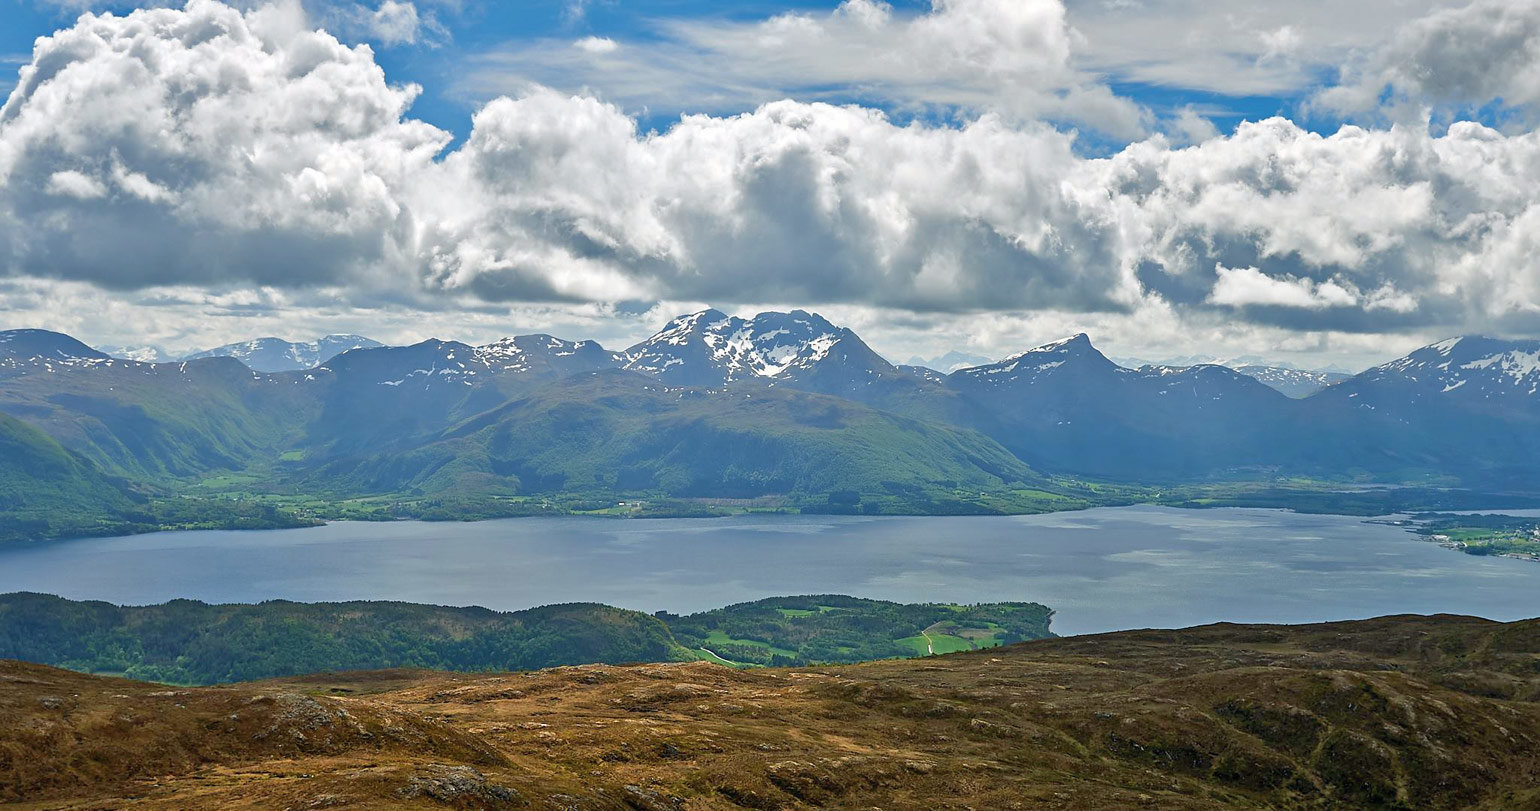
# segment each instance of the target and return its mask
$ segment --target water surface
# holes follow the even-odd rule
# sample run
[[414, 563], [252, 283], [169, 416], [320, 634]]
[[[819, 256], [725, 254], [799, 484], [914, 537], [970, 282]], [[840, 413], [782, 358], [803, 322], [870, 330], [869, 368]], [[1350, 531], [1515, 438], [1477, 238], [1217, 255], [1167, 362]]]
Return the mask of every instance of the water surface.
[[233, 602], [383, 599], [511, 610], [558, 602], [591, 601], [648, 611], [688, 612], [769, 596], [831, 592], [902, 601], [978, 602], [1031, 599], [1056, 608], [1055, 631], [1070, 634], [1144, 627], [1179, 627], [1222, 620], [1242, 622], [1304, 622], [1405, 613], [1464, 613], [1509, 620], [1540, 615], [1540, 563], [1463, 555], [1421, 540], [1402, 529], [1353, 518], [1250, 509], [1184, 510], [1154, 507], [1126, 507], [1020, 517], [905, 517], [741, 516], [719, 519], [526, 518], [475, 523], [341, 523], [301, 530], [180, 532], [24, 546], [0, 551], [0, 591], [34, 591], [127, 604], [147, 604], [178, 598]]

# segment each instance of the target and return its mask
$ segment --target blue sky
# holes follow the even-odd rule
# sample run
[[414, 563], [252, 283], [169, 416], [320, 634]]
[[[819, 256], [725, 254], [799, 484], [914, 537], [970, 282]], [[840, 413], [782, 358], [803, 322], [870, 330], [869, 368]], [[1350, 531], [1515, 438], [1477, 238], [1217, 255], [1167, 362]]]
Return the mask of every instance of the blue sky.
[[[1540, 4], [1453, 0], [982, 0], [795, 2], [372, 0], [195, 0], [138, 11], [133, 4], [0, 0], [0, 90], [12, 96], [0, 123], [0, 321], [60, 329], [100, 343], [197, 348], [270, 333], [297, 339], [344, 331], [396, 342], [438, 336], [476, 341], [535, 330], [626, 345], [686, 309], [818, 308], [899, 359], [958, 351], [995, 358], [1080, 330], [1120, 357], [1258, 356], [1307, 365], [1360, 366], [1456, 333], [1540, 336], [1540, 203]], [[37, 59], [46, 81], [11, 95], [16, 70]], [[114, 11], [119, 17], [76, 24], [81, 9]], [[34, 38], [60, 33], [34, 55]]]
[[[344, 41], [369, 43], [390, 81], [421, 84], [423, 91], [411, 114], [463, 138], [469, 130], [471, 114], [493, 94], [487, 87], [464, 87], [463, 76], [495, 54], [515, 52], [538, 42], [573, 41], [592, 36], [639, 44], [668, 42], [667, 24], [682, 21], [725, 21], [750, 24], [788, 13], [829, 14], [839, 2], [745, 0], [728, 4], [685, 0], [526, 0], [516, 3], [491, 3], [474, 0], [440, 4], [430, 1], [417, 4], [425, 18], [430, 14], [439, 27], [411, 43], [385, 43], [361, 29], [329, 25]], [[1162, 116], [1173, 116], [1187, 106], [1199, 111], [1225, 133], [1240, 122], [1278, 115], [1296, 117], [1311, 130], [1330, 133], [1343, 121], [1338, 116], [1298, 116], [1300, 102], [1317, 87], [1333, 79], [1323, 67], [1317, 81], [1282, 93], [1221, 92], [1178, 82], [1156, 83], [1133, 81], [1110, 72], [1106, 77], [1112, 91]], [[4, 0], [6, 25], [0, 28], [0, 54], [5, 60], [0, 91], [14, 86], [15, 70], [29, 57], [34, 39], [71, 24], [82, 10], [127, 13], [136, 3], [60, 3], [37, 0]], [[734, 113], [752, 109], [761, 98], [749, 97], [723, 104], [693, 106], [661, 97], [627, 107], [645, 129], [666, 129], [684, 112]], [[860, 103], [882, 107], [898, 120], [949, 121], [972, 110], [918, 109], [884, 103], [890, 99], [835, 84], [819, 97], [835, 103]], [[1086, 131], [1082, 148], [1089, 153], [1103, 153], [1128, 143], [1129, 137]], [[930, 10], [930, 2], [898, 0], [889, 4], [897, 14], [919, 16]], [[329, 12], [347, 4], [312, 2], [308, 6], [317, 25], [327, 25]], [[565, 89], [606, 91], [603, 84], [584, 86], [576, 75]]]
[[[592, 35], [639, 40], [656, 39], [655, 20], [672, 18], [757, 20], [793, 9], [826, 10], [837, 4], [801, 1], [778, 3], [744, 0], [730, 4], [674, 0], [588, 0], [521, 0], [515, 3], [466, 2], [430, 9], [449, 35], [421, 43], [384, 45], [374, 41], [378, 61], [393, 81], [419, 83], [425, 91], [412, 114], [463, 137], [469, 127], [470, 115], [484, 98], [453, 93], [453, 79], [468, 55], [517, 46], [522, 41], [545, 38], [574, 39]], [[58, 4], [38, 0], [2, 0], [6, 25], [0, 26], [0, 54], [5, 60], [0, 92], [14, 86], [16, 70], [31, 52], [34, 39], [69, 25], [84, 9], [122, 13], [142, 4], [116, 2]], [[648, 121], [654, 126], [665, 127], [678, 111]], [[922, 9], [929, 4], [899, 1], [894, 8]], [[368, 36], [352, 36], [352, 41], [371, 41]]]

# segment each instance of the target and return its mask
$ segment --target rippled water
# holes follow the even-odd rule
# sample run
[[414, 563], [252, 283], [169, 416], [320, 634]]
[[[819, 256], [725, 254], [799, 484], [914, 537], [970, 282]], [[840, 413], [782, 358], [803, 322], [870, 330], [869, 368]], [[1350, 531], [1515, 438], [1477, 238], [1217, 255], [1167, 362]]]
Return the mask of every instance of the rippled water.
[[557, 602], [592, 601], [643, 610], [693, 611], [768, 596], [830, 592], [903, 601], [976, 602], [1031, 599], [1058, 609], [1053, 628], [1061, 635], [1143, 627], [1176, 627], [1216, 621], [1298, 622], [1404, 613], [1466, 613], [1506, 620], [1540, 615], [1540, 563], [1468, 556], [1439, 548], [1404, 531], [1355, 518], [1245, 509], [1193, 511], [1151, 507], [1123, 507], [1025, 517], [911, 517], [740, 516], [722, 519], [529, 518], [475, 523], [339, 523], [312, 529], [253, 532], [189, 532], [63, 542], [0, 550], [0, 591], [33, 591], [137, 605], [182, 597], [214, 602], [379, 599], [516, 609]]

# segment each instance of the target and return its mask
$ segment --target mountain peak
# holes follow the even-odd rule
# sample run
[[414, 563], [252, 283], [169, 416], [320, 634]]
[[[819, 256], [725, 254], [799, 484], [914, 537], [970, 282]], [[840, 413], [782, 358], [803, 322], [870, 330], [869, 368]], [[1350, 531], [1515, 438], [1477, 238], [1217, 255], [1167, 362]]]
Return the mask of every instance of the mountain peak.
[[980, 381], [995, 382], [1017, 381], [1025, 376], [1026, 382], [1033, 382], [1039, 374], [1050, 373], [1069, 364], [1074, 368], [1101, 371], [1112, 371], [1120, 368], [1099, 352], [1092, 344], [1088, 335], [1082, 332], [1062, 339], [1037, 346], [998, 362], [959, 370], [955, 374]]
[[[1391, 381], [1432, 394], [1487, 400], [1513, 396], [1529, 399], [1540, 393], [1540, 340], [1509, 340], [1471, 335], [1452, 338], [1422, 347], [1402, 357], [1369, 370], [1354, 380], [1377, 382]], [[1356, 385], [1345, 396], [1355, 396]]]
[[1090, 354], [1101, 356], [1100, 352], [1093, 346], [1089, 337], [1086, 333], [1082, 332], [1067, 337], [1033, 347], [1008, 358], [1001, 363], [1009, 362], [1036, 356], [1060, 355], [1067, 356], [1082, 356]]
[[618, 359], [616, 353], [610, 352], [594, 341], [570, 341], [547, 334], [538, 333], [503, 338], [474, 348], [475, 357], [490, 369], [507, 372], [549, 371], [558, 374], [590, 370], [614, 365]]
[[1039, 346], [1032, 350], [1042, 352], [1058, 350], [1069, 350], [1074, 351], [1095, 350], [1087, 333], [1081, 332], [1065, 338]]
[[708, 308], [697, 312], [680, 315], [670, 321], [668, 327], [685, 327], [694, 328], [731, 319], [728, 315], [714, 308]]
[[107, 354], [100, 352], [65, 334], [39, 329], [17, 329], [0, 332], [0, 359], [8, 360], [13, 365], [20, 362], [35, 361], [51, 363], [60, 362], [93, 362], [110, 359]]
[[623, 353], [625, 368], [659, 377], [670, 384], [715, 386], [746, 379], [785, 380], [803, 378], [816, 368], [832, 364], [851, 367], [845, 373], [852, 385], [864, 385], [869, 377], [894, 372], [893, 367], [870, 350], [851, 330], [833, 325], [820, 315], [802, 310], [787, 312], [764, 312], [747, 319], [711, 309], [673, 319], [663, 330]]

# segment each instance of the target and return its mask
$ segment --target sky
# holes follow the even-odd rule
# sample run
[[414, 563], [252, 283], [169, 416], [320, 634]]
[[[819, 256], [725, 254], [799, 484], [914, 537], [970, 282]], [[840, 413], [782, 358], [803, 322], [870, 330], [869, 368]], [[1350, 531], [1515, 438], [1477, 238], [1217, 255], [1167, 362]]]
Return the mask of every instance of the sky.
[[399, 344], [431, 337], [477, 342], [538, 331], [625, 347], [679, 314], [711, 306], [741, 314], [802, 307], [850, 326], [894, 361], [961, 352], [994, 359], [1080, 331], [1110, 355], [1148, 359], [1255, 357], [1307, 367], [1362, 368], [1454, 334], [1540, 337], [1540, 2], [1403, 0], [974, 0], [708, 3], [695, 0], [324, 0], [150, 5], [62, 0], [0, 0], [0, 327], [45, 327], [100, 345], [192, 350], [269, 334], [298, 340], [345, 331]]

